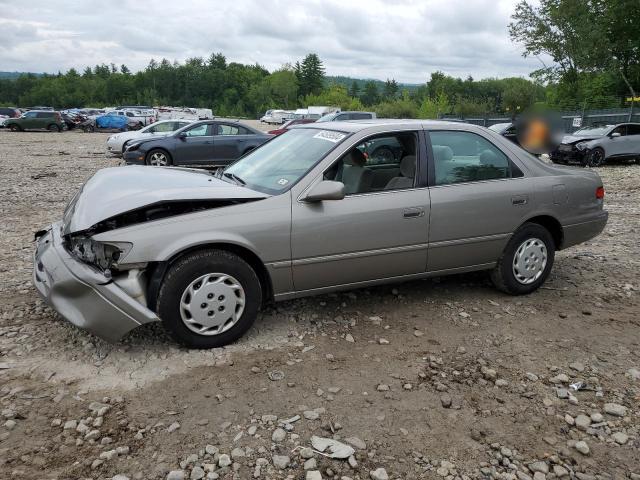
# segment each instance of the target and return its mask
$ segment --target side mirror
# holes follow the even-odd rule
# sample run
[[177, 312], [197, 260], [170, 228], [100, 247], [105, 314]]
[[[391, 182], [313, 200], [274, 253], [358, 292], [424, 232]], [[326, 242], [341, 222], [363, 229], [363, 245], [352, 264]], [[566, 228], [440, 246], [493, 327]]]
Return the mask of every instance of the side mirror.
[[618, 132], [613, 132], [615, 133], [611, 133], [610, 136], [612, 138], [616, 138], [621, 136], [622, 135]]
[[187, 137], [188, 136], [186, 132], [180, 132], [177, 136], [177, 138], [182, 139], [180, 140], [185, 140]]
[[302, 201], [309, 202], [318, 202], [326, 200], [342, 200], [345, 196], [345, 185], [341, 182], [325, 180], [315, 185], [302, 199]]

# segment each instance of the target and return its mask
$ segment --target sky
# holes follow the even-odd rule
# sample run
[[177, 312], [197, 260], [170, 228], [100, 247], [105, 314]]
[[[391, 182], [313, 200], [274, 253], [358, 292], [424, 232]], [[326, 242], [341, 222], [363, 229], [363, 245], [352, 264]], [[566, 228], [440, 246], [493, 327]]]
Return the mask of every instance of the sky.
[[187, 58], [198, 56], [206, 58], [213, 52], [222, 52], [229, 61], [259, 64], [272, 71], [302, 58], [309, 52], [317, 53], [323, 61], [328, 75], [342, 75], [360, 78], [394, 79], [406, 83], [424, 83], [432, 73], [439, 70], [454, 76], [479, 78], [525, 76], [542, 65], [534, 58], [522, 58], [522, 48], [509, 40], [508, 25], [517, 0], [172, 0], [134, 1], [128, 0], [84, 1], [0, 0], [0, 71], [63, 72], [73, 67], [79, 70], [101, 63], [125, 64], [133, 71], [145, 68], [151, 58], [182, 62]]

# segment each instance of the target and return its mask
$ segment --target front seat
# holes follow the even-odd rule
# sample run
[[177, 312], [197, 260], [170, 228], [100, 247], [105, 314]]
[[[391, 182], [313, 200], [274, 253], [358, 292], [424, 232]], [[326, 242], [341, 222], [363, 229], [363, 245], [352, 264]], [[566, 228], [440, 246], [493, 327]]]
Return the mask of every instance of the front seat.
[[416, 155], [408, 155], [403, 157], [400, 163], [400, 172], [401, 176], [395, 177], [390, 180], [385, 187], [385, 190], [413, 188], [414, 184], [414, 180], [416, 168]]
[[365, 167], [366, 162], [366, 158], [362, 152], [358, 149], [354, 148], [344, 157], [343, 162], [344, 166], [341, 179], [345, 186], [345, 194], [350, 194], [370, 191], [373, 180], [373, 172], [369, 169]]

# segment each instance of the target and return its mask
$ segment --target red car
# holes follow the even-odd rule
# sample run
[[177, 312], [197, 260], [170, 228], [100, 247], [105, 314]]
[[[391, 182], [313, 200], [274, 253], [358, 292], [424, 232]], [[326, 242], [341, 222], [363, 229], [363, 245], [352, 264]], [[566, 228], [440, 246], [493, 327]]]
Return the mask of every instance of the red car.
[[293, 119], [295, 120], [290, 120], [286, 122], [278, 129], [272, 130], [267, 133], [274, 135], [279, 135], [287, 131], [291, 126], [300, 124], [313, 123], [317, 120], [315, 119]]

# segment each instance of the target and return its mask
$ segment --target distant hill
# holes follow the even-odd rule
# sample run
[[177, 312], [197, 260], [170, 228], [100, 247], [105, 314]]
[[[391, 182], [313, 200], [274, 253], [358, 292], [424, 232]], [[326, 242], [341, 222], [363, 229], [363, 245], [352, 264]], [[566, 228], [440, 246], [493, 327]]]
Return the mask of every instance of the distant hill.
[[[345, 86], [346, 88], [350, 88], [353, 82], [355, 81], [359, 88], [361, 92], [365, 84], [370, 81], [374, 82], [378, 88], [380, 92], [384, 86], [385, 81], [374, 79], [362, 79], [343, 76], [326, 76], [324, 81], [328, 84], [336, 84]], [[415, 90], [423, 84], [414, 84], [402, 83], [398, 82], [400, 90], [406, 89], [410, 92]]]
[[22, 75], [31, 75], [40, 76], [44, 75], [42, 73], [22, 72], [10, 72], [0, 71], [0, 79], [16, 79]]

